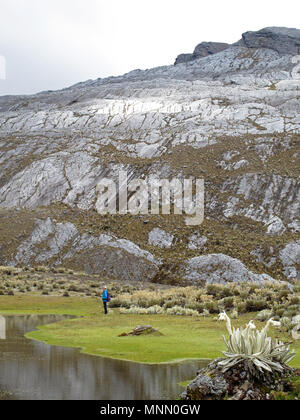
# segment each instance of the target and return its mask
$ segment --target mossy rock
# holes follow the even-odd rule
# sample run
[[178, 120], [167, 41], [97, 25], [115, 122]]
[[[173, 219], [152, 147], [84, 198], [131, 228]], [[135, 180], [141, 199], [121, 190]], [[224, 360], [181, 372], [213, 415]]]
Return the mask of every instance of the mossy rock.
[[132, 336], [142, 336], [149, 335], [162, 336], [163, 334], [161, 333], [156, 329], [151, 326], [147, 325], [145, 326], [139, 326], [135, 328], [132, 332], [128, 333], [123, 333], [119, 335], [119, 337]]

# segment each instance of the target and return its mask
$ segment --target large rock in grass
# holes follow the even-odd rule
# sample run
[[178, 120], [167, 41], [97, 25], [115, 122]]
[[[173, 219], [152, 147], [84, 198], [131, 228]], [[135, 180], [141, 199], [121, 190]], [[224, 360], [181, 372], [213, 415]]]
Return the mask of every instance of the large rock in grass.
[[137, 326], [134, 330], [129, 333], [123, 333], [118, 336], [120, 337], [131, 336], [135, 336], [154, 335], [159, 336], [164, 335], [161, 333], [155, 328], [149, 325], [145, 325], [143, 326]]
[[228, 385], [224, 378], [220, 375], [215, 375], [213, 378], [205, 374], [200, 374], [188, 385], [186, 393], [183, 395], [183, 399], [194, 400], [218, 400], [223, 399], [228, 389]]
[[187, 386], [186, 391], [180, 396], [184, 400], [222, 400], [226, 399], [231, 400], [266, 400], [271, 389], [278, 390], [282, 390], [285, 386], [285, 377], [291, 374], [292, 370], [287, 367], [283, 372], [281, 377], [273, 374], [263, 374], [257, 373], [258, 377], [252, 374], [253, 371], [252, 362], [245, 360], [241, 362], [224, 373], [218, 365], [218, 362], [222, 359], [216, 359], [209, 364], [207, 368], [204, 368], [197, 372], [197, 377]]
[[154, 228], [149, 234], [149, 244], [161, 248], [171, 248], [173, 243], [174, 237], [173, 235], [161, 229], [157, 228]]

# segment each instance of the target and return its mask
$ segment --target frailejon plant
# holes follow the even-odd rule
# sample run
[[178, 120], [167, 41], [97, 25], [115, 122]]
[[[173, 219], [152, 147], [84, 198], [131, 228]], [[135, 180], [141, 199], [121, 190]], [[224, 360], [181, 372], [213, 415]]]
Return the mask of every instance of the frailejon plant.
[[223, 338], [228, 350], [223, 353], [226, 358], [218, 362], [224, 373], [233, 367], [243, 362], [247, 362], [250, 367], [253, 374], [258, 373], [277, 373], [282, 374], [290, 368], [287, 365], [293, 358], [295, 354], [294, 351], [290, 352], [290, 346], [268, 336], [267, 332], [271, 324], [278, 325], [273, 319], [268, 320], [264, 328], [260, 332], [251, 320], [244, 329], [240, 328], [236, 329], [232, 327], [230, 319], [224, 311], [219, 316], [219, 320], [225, 320], [229, 336], [228, 342], [223, 335]]

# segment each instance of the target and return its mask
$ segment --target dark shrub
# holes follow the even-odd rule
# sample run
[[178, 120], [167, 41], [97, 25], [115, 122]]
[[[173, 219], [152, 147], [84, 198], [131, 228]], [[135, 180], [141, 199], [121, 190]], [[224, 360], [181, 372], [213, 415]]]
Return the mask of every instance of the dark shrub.
[[263, 310], [268, 308], [267, 302], [263, 300], [253, 299], [250, 299], [246, 300], [246, 310], [249, 312], [255, 312]]
[[232, 297], [227, 297], [223, 299], [222, 302], [225, 308], [225, 309], [229, 309], [233, 308], [234, 304], [234, 298]]
[[217, 302], [211, 301], [207, 301], [209, 302], [206, 302], [205, 306], [206, 308], [209, 312], [211, 314], [219, 313], [219, 310]]

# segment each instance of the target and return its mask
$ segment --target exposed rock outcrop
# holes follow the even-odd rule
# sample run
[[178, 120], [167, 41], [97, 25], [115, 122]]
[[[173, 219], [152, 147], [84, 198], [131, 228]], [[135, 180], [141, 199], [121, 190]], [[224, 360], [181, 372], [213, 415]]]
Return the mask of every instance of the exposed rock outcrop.
[[203, 42], [199, 44], [198, 44], [195, 49], [193, 53], [194, 54], [181, 54], [176, 58], [175, 65], [199, 59], [199, 58], [206, 57], [210, 55], [216, 54], [228, 48], [229, 44], [225, 43], [215, 42]]
[[197, 45], [193, 53], [181, 54], [176, 58], [175, 65], [189, 62], [218, 53], [232, 46], [244, 47], [250, 49], [259, 49], [263, 48], [276, 51], [280, 55], [285, 55], [289, 54], [295, 56], [300, 54], [300, 30], [295, 28], [275, 27], [268, 27], [257, 31], [249, 31], [244, 33], [241, 40], [231, 45], [226, 43], [216, 42], [203, 42]]
[[243, 46], [250, 48], [266, 48], [271, 49], [277, 52], [278, 54], [283, 55], [289, 54], [294, 55], [300, 54], [300, 30], [295, 28], [275, 27], [269, 27], [256, 31], [252, 31], [247, 32], [242, 35], [242, 39], [234, 45]]
[[186, 261], [184, 268], [185, 269], [184, 276], [185, 279], [196, 284], [214, 283], [215, 284], [226, 284], [226, 282], [233, 282], [238, 284], [245, 282], [260, 284], [267, 282], [273, 282], [276, 280], [265, 274], [255, 274], [248, 270], [243, 263], [237, 259], [221, 254], [214, 254], [210, 255], [206, 255], [195, 257]]
[[78, 269], [83, 269], [88, 273], [92, 273], [107, 274], [114, 278], [125, 280], [140, 281], [150, 280], [157, 274], [159, 263], [152, 254], [139, 248], [139, 247], [130, 241], [107, 234], [102, 234], [97, 237], [87, 233], [80, 234], [74, 225], [70, 223], [54, 223], [49, 217], [46, 221], [42, 220], [36, 220], [34, 229], [31, 236], [21, 244], [17, 250], [16, 255], [11, 263], [13, 265], [17, 264], [22, 265], [41, 264], [53, 266], [70, 263]]
[[284, 272], [285, 276], [289, 279], [296, 279], [300, 280], [300, 239], [299, 241], [290, 243], [286, 245], [286, 246], [279, 254], [279, 256], [284, 267]]
[[[300, 221], [298, 216], [300, 199], [300, 185], [297, 179], [273, 174], [245, 174], [244, 175], [230, 178], [222, 185], [222, 191], [227, 192], [234, 192], [234, 196], [231, 196], [228, 200], [223, 214], [227, 217], [235, 215], [242, 215], [257, 221], [263, 222], [266, 226], [267, 233], [271, 234], [273, 233], [282, 234], [288, 226], [293, 231], [300, 231]], [[251, 202], [247, 207], [246, 201]]]
[[230, 44], [225, 43], [215, 42], [203, 42], [199, 44], [198, 44], [195, 49], [193, 55], [195, 59], [204, 57], [218, 53], [228, 48]]
[[194, 60], [193, 54], [189, 53], [184, 53], [179, 55], [178, 55], [175, 61], [175, 63], [174, 65], [185, 63], [189, 62], [190, 61]]

